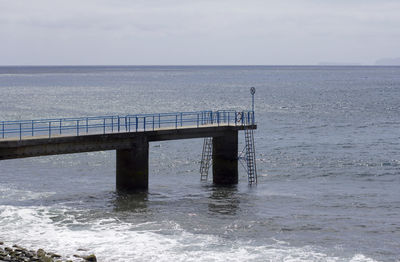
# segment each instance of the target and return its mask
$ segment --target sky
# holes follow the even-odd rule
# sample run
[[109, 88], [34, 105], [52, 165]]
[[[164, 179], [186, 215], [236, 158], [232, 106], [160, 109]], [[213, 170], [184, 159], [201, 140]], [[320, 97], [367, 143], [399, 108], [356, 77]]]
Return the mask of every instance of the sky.
[[377, 59], [400, 57], [400, 0], [185, 0], [8, 0], [0, 0], [0, 65], [313, 65], [321, 63], [374, 64]]

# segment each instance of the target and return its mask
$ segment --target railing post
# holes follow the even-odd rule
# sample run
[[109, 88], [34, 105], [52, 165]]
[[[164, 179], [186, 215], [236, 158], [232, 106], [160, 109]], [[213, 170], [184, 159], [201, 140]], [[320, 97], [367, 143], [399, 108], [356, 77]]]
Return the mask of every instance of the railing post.
[[242, 111], [241, 118], [242, 118], [241, 121], [242, 125], [244, 125], [244, 111]]
[[197, 127], [199, 127], [199, 113], [197, 113]]
[[86, 133], [88, 133], [88, 118], [86, 118]]
[[125, 127], [126, 131], [128, 131], [127, 124], [127, 116], [125, 116]]
[[221, 112], [217, 111], [217, 121], [218, 127], [220, 124], [220, 113]]
[[159, 128], [161, 128], [161, 114], [159, 114]]
[[155, 122], [154, 124], [155, 120], [155, 116], [153, 114], [153, 120], [152, 118], [153, 123], [152, 121], [153, 131], [155, 130]]
[[176, 119], [175, 123], [175, 127], [177, 130], [178, 122], [178, 116], [176, 113], [176, 117], [175, 121]]
[[61, 136], [62, 133], [62, 119], [60, 119], [59, 122], [60, 123], [59, 128], [59, 132]]
[[113, 122], [114, 116], [112, 116], [111, 119], [111, 130], [113, 134], [114, 130], [113, 132], [114, 129], [114, 120]]
[[49, 138], [51, 138], [51, 121], [49, 121]]
[[117, 115], [118, 119], [118, 132], [120, 132], [120, 117], [118, 116]]
[[5, 124], [3, 120], [2, 125], [2, 137], [4, 140], [5, 136]]
[[33, 138], [34, 135], [34, 122], [32, 119], [31, 126], [31, 132]]
[[228, 117], [227, 116], [228, 120], [227, 123], [229, 127], [230, 123], [230, 112], [227, 113]]
[[211, 110], [210, 115], [210, 123], [213, 124], [213, 113]]
[[136, 115], [136, 132], [138, 132], [138, 117]]
[[19, 123], [20, 139], [21, 141], [22, 139], [22, 123]]
[[183, 114], [181, 111], [180, 116], [181, 128], [183, 125]]
[[144, 125], [144, 132], [146, 129], [146, 116], [143, 117], [144, 122], [143, 127]]
[[234, 112], [235, 116], [234, 120], [235, 122], [235, 126], [237, 126], [237, 112], [236, 111]]
[[77, 136], [79, 136], [79, 120], [77, 120], [77, 126], [76, 124], [77, 130], [76, 129], [77, 132]]
[[103, 134], [105, 134], [106, 128], [106, 120], [107, 119], [103, 118]]
[[130, 133], [131, 130], [131, 117], [128, 117], [128, 129]]

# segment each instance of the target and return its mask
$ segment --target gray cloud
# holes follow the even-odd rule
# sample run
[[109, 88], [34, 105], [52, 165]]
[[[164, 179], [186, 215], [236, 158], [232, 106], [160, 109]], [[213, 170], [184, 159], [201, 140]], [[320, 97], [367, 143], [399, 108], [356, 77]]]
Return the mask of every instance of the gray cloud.
[[155, 0], [142, 1], [110, 0], [62, 1], [58, 0], [16, 1], [0, 0], [0, 35], [1, 39], [0, 64], [315, 64], [321, 61], [340, 62], [355, 62], [370, 64], [382, 57], [396, 57], [400, 56], [397, 46], [400, 42], [400, 34], [398, 30], [400, 23], [400, 2], [391, 0], [352, 0], [348, 1], [288, 0], [211, 1]]

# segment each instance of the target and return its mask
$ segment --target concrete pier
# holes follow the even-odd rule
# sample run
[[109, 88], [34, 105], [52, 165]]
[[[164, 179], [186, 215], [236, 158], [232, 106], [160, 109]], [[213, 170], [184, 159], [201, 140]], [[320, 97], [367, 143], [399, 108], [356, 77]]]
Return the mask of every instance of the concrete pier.
[[116, 151], [116, 188], [118, 191], [147, 190], [148, 186], [149, 154], [149, 143], [146, 136], [142, 136], [133, 140], [129, 149], [120, 149]]
[[213, 179], [213, 183], [217, 185], [230, 185], [238, 183], [238, 132], [230, 130], [225, 132], [222, 136], [217, 136], [213, 137], [213, 156], [212, 161]]
[[213, 137], [213, 182], [217, 185], [229, 185], [238, 183], [238, 131], [246, 129], [256, 129], [257, 125], [241, 125], [235, 126], [225, 125], [223, 126], [188, 127], [137, 132], [125, 132], [104, 134], [73, 136], [57, 136], [49, 138], [37, 137], [32, 137], [28, 139], [19, 140], [13, 139], [9, 140], [5, 139], [0, 140], [0, 160], [41, 156], [87, 152], [111, 150], [116, 150], [116, 189], [122, 191], [127, 191], [144, 190], [148, 189], [149, 169], [149, 143], [155, 141], [160, 141], [186, 139], [196, 138]]

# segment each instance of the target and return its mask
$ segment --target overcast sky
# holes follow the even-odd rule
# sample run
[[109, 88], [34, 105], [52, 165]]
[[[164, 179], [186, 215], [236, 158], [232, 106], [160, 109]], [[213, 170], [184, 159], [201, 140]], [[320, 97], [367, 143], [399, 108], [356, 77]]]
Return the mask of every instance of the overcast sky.
[[0, 0], [0, 65], [216, 65], [290, 65], [317, 64], [321, 62], [373, 64], [377, 59], [388, 57], [400, 57], [400, 0], [208, 0], [12, 0]]

